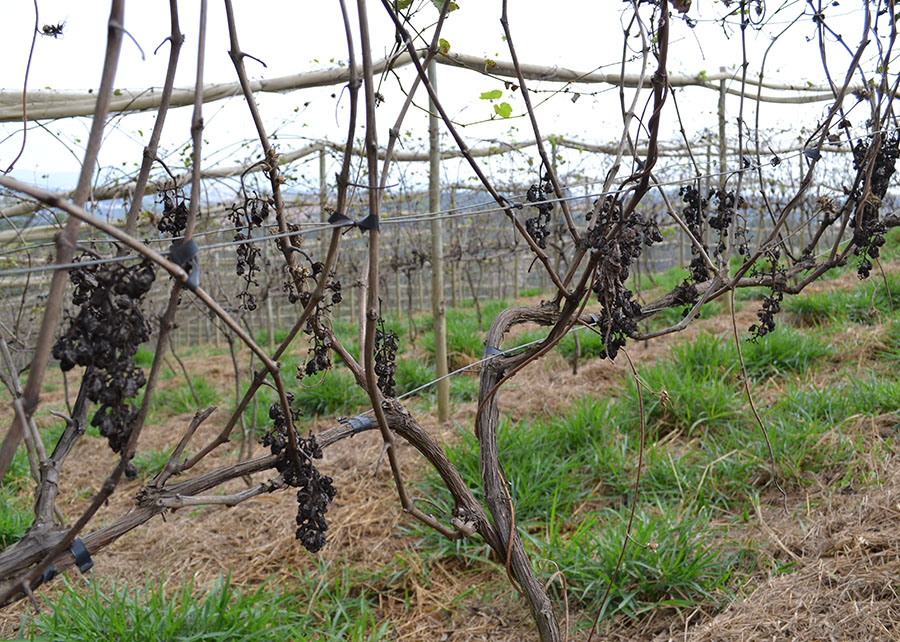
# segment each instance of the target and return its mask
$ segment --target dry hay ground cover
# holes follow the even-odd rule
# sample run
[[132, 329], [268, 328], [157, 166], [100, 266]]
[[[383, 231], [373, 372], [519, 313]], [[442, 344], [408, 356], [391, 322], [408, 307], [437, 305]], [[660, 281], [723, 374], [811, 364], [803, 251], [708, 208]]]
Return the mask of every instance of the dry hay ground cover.
[[[577, 374], [573, 373], [574, 339], [516, 377], [504, 390], [500, 449], [516, 504], [517, 525], [545, 579], [561, 569], [567, 582], [552, 585], [561, 618], [566, 597], [571, 639], [586, 639], [625, 539], [640, 444], [639, 394], [643, 400], [647, 434], [640, 493], [623, 563], [605, 609], [601, 640], [899, 639], [898, 616], [900, 465], [895, 450], [900, 404], [900, 319], [877, 276], [862, 284], [849, 271], [785, 303], [778, 331], [760, 344], [741, 343], [753, 394], [771, 439], [779, 489], [774, 483], [768, 449], [743, 392], [729, 316], [719, 301], [682, 334], [628, 347], [643, 382], [637, 387], [620, 358], [615, 364], [595, 357], [600, 342], [582, 330]], [[327, 515], [331, 528], [324, 552], [311, 557], [294, 539], [296, 505], [292, 492], [271, 493], [231, 508], [185, 508], [154, 519], [97, 555], [88, 587], [75, 572], [39, 592], [40, 618], [23, 601], [0, 613], [2, 633], [84, 640], [117, 633], [120, 640], [152, 637], [174, 639], [208, 639], [509, 640], [534, 637], [529, 618], [498, 564], [479, 541], [447, 542], [402, 518], [387, 467], [377, 465], [382, 446], [376, 434], [362, 434], [328, 449], [319, 469], [335, 479], [339, 492]], [[98, 528], [126, 512], [140, 486], [163, 462], [198, 404], [172, 361], [136, 459], [141, 478], [121, 485], [93, 523]], [[426, 427], [444, 441], [454, 461], [474, 488], [479, 473], [471, 427], [477, 383], [471, 375], [456, 378], [452, 425], [438, 425], [427, 391], [409, 400]], [[217, 401], [222, 408], [202, 427], [192, 444], [205, 444], [233, 406], [234, 382], [230, 355], [205, 348], [184, 354], [201, 406]], [[80, 441], [63, 478], [60, 508], [69, 521], [78, 516], [115, 461], [98, 436]], [[328, 426], [335, 416], [360, 410], [363, 401], [338, 372], [301, 396], [313, 432]], [[429, 335], [404, 342], [397, 385], [407, 391], [428, 380]], [[27, 526], [27, 500], [9, 477], [0, 496], [0, 537], [12, 540]], [[409, 447], [400, 447], [401, 465], [419, 495], [447, 510], [448, 498]], [[470, 311], [453, 311], [449, 323], [457, 359], [480, 355], [480, 330]], [[49, 440], [58, 428], [46, 409], [65, 410], [64, 386], [56, 374], [48, 380], [41, 426]], [[753, 295], [739, 297], [735, 319], [744, 337], [759, 304]], [[237, 460], [239, 443], [205, 460], [197, 472]], [[900, 274], [888, 265], [887, 288], [900, 302]], [[510, 338], [509, 346], [541, 336], [527, 327]], [[264, 424], [268, 399], [245, 418]], [[245, 482], [237, 479], [225, 492], [239, 491]]]

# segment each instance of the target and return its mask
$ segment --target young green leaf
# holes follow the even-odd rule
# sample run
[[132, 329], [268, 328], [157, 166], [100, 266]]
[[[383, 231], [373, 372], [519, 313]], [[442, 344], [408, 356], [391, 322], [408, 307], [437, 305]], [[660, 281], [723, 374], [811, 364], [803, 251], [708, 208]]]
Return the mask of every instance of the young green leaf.
[[446, 40], [440, 37], [439, 42], [439, 49], [440, 53], [445, 55], [449, 53], [450, 49], [450, 43]]
[[412, 0], [399, 0], [396, 7], [399, 10], [404, 10], [408, 8], [412, 3]]
[[503, 101], [500, 105], [494, 105], [494, 109], [495, 113], [499, 115], [503, 118], [509, 118], [512, 112], [512, 108], [510, 104]]
[[502, 91], [499, 89], [481, 93], [480, 98], [484, 100], [492, 100], [500, 98], [502, 95]]

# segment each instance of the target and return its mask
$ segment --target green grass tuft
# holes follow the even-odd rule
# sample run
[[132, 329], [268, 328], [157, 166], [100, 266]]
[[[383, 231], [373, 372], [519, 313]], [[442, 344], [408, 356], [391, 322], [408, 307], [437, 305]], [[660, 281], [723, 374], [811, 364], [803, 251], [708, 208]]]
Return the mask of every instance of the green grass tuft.
[[[297, 405], [307, 416], [320, 415], [349, 415], [369, 404], [369, 398], [349, 373], [332, 369], [323, 375], [319, 374], [304, 378], [299, 388], [294, 393]], [[266, 407], [266, 416], [269, 411]]]
[[341, 572], [332, 575], [325, 565], [303, 577], [303, 590], [296, 595], [282, 594], [264, 585], [254, 590], [236, 588], [226, 577], [197, 591], [190, 579], [185, 580], [174, 595], [167, 595], [161, 581], [147, 581], [142, 586], [98, 581], [85, 588], [76, 587], [66, 581], [64, 592], [52, 603], [52, 608], [43, 612], [28, 624], [32, 635], [75, 642], [113, 639], [123, 642], [161, 641], [240, 640], [268, 641], [326, 639], [379, 640], [387, 633], [388, 624], [378, 621], [369, 597], [355, 588]]

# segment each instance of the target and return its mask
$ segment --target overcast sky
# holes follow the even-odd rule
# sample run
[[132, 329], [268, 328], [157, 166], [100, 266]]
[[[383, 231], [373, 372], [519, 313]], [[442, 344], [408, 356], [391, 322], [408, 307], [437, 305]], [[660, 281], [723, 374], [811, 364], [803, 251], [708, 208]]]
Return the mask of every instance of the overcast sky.
[[[553, 3], [530, 0], [511, 1], [510, 22], [520, 62], [579, 69], [615, 71], [622, 57], [622, 20], [628, 5], [610, 0], [569, 0]], [[235, 0], [241, 49], [266, 63], [266, 68], [248, 58], [247, 69], [254, 78], [278, 76], [346, 64], [347, 47], [337, 2]], [[39, 25], [65, 23], [61, 38], [38, 37], [28, 82], [29, 89], [84, 90], [98, 86], [106, 42], [107, 3], [39, 0]], [[439, 68], [440, 95], [472, 146], [485, 139], [517, 140], [532, 137], [520, 97], [494, 78], [443, 66]], [[346, 135], [348, 101], [339, 86], [258, 98], [268, 129], [277, 133], [279, 147], [283, 152], [323, 137], [338, 142]], [[570, 94], [551, 94], [560, 84], [532, 82], [529, 89], [545, 91], [535, 95], [542, 132], [604, 144], [618, 139], [621, 121], [617, 92], [604, 86], [573, 86], [572, 91], [601, 93], [572, 102]], [[692, 29], [681, 19], [673, 19], [668, 69], [674, 73], [716, 72], [722, 65], [734, 71], [741, 62], [740, 32], [715, 21], [726, 12], [722, 2], [696, 0], [688, 15], [698, 23]], [[125, 40], [115, 86], [141, 88], [163, 84], [168, 53], [166, 44], [153, 53], [169, 32], [168, 2], [145, 0], [127, 3], [125, 27], [141, 47]], [[26, 152], [13, 173], [21, 179], [60, 187], [73, 184], [90, 121], [83, 118], [31, 125]], [[500, 24], [500, 2], [459, 0], [460, 9], [450, 14], [442, 33], [454, 51], [497, 59], [510, 59]], [[258, 152], [246, 105], [235, 99], [205, 105], [205, 164], [235, 164]], [[766, 79], [825, 83], [811, 19], [807, 15], [778, 41], [768, 59]], [[0, 75], [3, 91], [21, 91], [34, 20], [32, 1], [6, 0], [0, 31], [5, 53]], [[110, 176], [133, 173], [153, 126], [152, 113], [112, 118], [101, 160]], [[227, 29], [222, 2], [209, 3], [206, 68], [206, 82], [233, 82], [236, 78], [229, 58]], [[791, 0], [781, 9], [770, 1], [767, 29], [747, 31], [750, 74], [758, 73], [764, 49], [807, 5]], [[795, 137], [800, 125], [813, 125], [827, 107], [822, 103], [800, 107], [763, 106], [763, 124], [783, 138]], [[716, 126], [716, 93], [689, 88], [677, 94], [690, 136]], [[181, 26], [186, 38], [175, 86], [192, 86], [195, 77], [198, 2], [181, 2]], [[177, 164], [177, 151], [189, 142], [190, 107], [170, 111], [161, 149]], [[860, 2], [828, 7], [829, 20], [853, 47], [861, 36]], [[379, 58], [390, 52], [395, 33], [379, 1], [369, 3], [374, 55]], [[384, 144], [403, 97], [396, 78], [388, 77], [382, 89], [386, 102], [378, 109], [379, 141]], [[408, 148], [421, 149], [427, 139], [427, 117], [423, 110], [412, 110], [405, 123]], [[6, 166], [17, 152], [21, 139], [14, 124], [0, 125], [0, 165]], [[480, 93], [500, 88], [513, 109], [513, 119], [494, 118], [491, 102], [479, 99]], [[487, 160], [487, 168], [501, 181], [521, 162], [507, 159]], [[830, 60], [841, 77], [848, 54], [838, 46], [829, 46]], [[415, 21], [420, 28], [428, 27], [438, 14], [427, 0]], [[676, 140], [674, 110], [666, 107], [663, 139]], [[467, 172], [456, 163], [445, 163], [444, 171], [450, 181]], [[401, 85], [408, 88], [415, 70], [409, 66], [397, 72]], [[318, 171], [312, 162], [297, 169], [311, 181]], [[737, 99], [729, 97], [729, 117], [736, 117]], [[587, 161], [569, 155], [570, 167]], [[420, 167], [403, 170], [414, 176], [422, 174]], [[417, 102], [424, 106], [427, 97], [420, 91]], [[749, 109], [744, 118], [752, 122], [753, 112]]]

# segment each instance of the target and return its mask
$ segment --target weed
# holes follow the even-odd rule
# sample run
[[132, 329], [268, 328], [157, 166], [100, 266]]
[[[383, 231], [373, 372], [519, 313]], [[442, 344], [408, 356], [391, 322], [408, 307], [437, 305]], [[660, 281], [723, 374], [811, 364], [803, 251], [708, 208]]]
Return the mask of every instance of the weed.
[[161, 581], [146, 581], [143, 586], [97, 581], [84, 590], [66, 582], [64, 591], [51, 606], [29, 623], [30, 633], [55, 639], [91, 642], [100, 639], [115, 639], [121, 642], [151, 640], [311, 640], [326, 636], [333, 639], [367, 640], [380, 639], [386, 632], [386, 623], [379, 626], [364, 593], [357, 597], [340, 585], [340, 580], [330, 580], [319, 571], [305, 581], [311, 591], [316, 586], [318, 590], [308, 598], [279, 593], [264, 585], [254, 590], [242, 590], [232, 585], [228, 578], [221, 578], [212, 585], [196, 590], [191, 579], [185, 580], [173, 596], [167, 594]]
[[761, 378], [788, 373], [801, 373], [806, 371], [817, 361], [832, 356], [833, 349], [808, 332], [801, 332], [789, 327], [781, 327], [755, 343], [749, 342], [742, 345], [742, 352], [748, 375], [755, 378]]
[[[175, 415], [195, 412], [198, 408], [197, 403], [187, 383], [183, 383], [177, 386], [158, 391], [153, 406], [160, 408], [165, 408], [169, 414]], [[199, 408], [204, 408], [215, 403], [218, 398], [218, 393], [210, 382], [205, 377], [197, 376], [191, 379], [194, 391], [199, 399]]]
[[171, 451], [167, 448], [160, 448], [137, 453], [132, 461], [141, 479], [146, 480], [151, 478], [158, 474], [164, 467], [169, 458]]
[[352, 414], [361, 406], [369, 404], [369, 399], [362, 389], [358, 387], [352, 375], [346, 372], [333, 369], [323, 374], [305, 377], [302, 384], [295, 393], [295, 400], [301, 410], [308, 415], [327, 415]]

